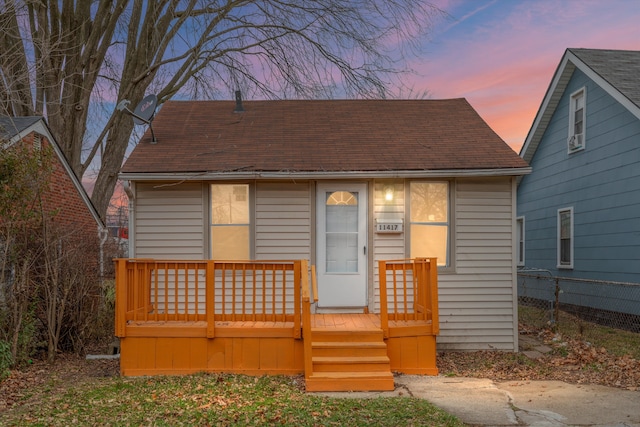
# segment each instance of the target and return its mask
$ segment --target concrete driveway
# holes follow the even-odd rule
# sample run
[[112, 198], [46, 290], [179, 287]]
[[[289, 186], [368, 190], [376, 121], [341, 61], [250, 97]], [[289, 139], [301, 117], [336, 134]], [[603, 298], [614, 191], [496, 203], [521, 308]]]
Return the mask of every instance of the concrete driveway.
[[559, 381], [518, 381], [496, 382], [488, 379], [430, 376], [399, 375], [395, 378], [396, 390], [392, 392], [368, 393], [321, 393], [337, 397], [415, 396], [428, 401], [458, 418], [466, 424], [474, 426], [526, 426], [549, 427], [572, 426], [595, 426], [640, 427], [640, 391], [632, 391], [594, 385], [574, 385]]

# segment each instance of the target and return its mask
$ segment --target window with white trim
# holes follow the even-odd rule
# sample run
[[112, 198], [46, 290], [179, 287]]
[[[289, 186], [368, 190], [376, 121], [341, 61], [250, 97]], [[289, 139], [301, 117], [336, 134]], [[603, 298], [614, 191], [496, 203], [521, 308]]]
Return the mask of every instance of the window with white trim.
[[524, 217], [518, 217], [516, 220], [516, 228], [517, 248], [516, 253], [517, 266], [525, 266], [525, 231], [524, 227], [525, 221]]
[[573, 218], [573, 208], [564, 208], [558, 210], [557, 227], [557, 268], [573, 268]]
[[568, 152], [571, 153], [578, 151], [583, 150], [585, 146], [585, 123], [586, 113], [585, 109], [586, 105], [586, 88], [582, 88], [572, 94], [570, 100], [569, 123], [568, 146]]
[[410, 257], [437, 257], [438, 266], [449, 266], [448, 254], [450, 222], [449, 217], [449, 182], [411, 182], [409, 199], [410, 221]]
[[245, 184], [212, 184], [210, 188], [211, 202], [211, 222], [210, 226], [211, 240], [211, 253], [212, 259], [225, 260], [250, 260], [250, 224], [249, 201], [249, 186]]

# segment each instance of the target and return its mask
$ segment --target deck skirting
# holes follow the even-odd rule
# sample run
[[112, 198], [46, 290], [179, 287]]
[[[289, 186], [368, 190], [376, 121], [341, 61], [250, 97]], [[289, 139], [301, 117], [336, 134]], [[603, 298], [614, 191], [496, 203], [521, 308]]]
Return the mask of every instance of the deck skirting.
[[[161, 375], [182, 375], [203, 372], [238, 373], [250, 375], [296, 375], [304, 373], [304, 357], [303, 338], [295, 339], [293, 322], [241, 322], [221, 321], [215, 323], [215, 338], [207, 338], [207, 324], [203, 321], [186, 322], [176, 321], [128, 321], [126, 328], [126, 336], [121, 339], [121, 352], [120, 367], [122, 376]], [[408, 374], [437, 375], [436, 360], [436, 337], [429, 334], [431, 327], [427, 324], [418, 325], [414, 322], [398, 322], [390, 324], [389, 337], [385, 339], [392, 372]], [[362, 319], [372, 324], [367, 327], [375, 328], [376, 315], [362, 315]], [[325, 316], [321, 321], [328, 321]]]
[[220, 337], [212, 339], [204, 337], [126, 337], [121, 342], [120, 368], [122, 376], [157, 375], [181, 375], [202, 372], [237, 373], [251, 375], [274, 375], [278, 374], [291, 375], [301, 374], [304, 370], [303, 349], [302, 341], [291, 338]]
[[391, 337], [386, 340], [387, 346], [387, 350], [390, 361], [391, 371], [405, 374], [420, 375], [438, 375], [438, 369], [436, 365], [436, 337], [432, 335], [422, 335], [418, 336], [407, 336], [392, 338]]

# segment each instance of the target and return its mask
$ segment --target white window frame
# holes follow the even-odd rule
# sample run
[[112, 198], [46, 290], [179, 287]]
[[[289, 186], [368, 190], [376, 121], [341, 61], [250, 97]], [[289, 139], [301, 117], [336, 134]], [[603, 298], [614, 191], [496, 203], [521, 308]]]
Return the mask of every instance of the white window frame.
[[[214, 227], [226, 227], [230, 226], [243, 227], [247, 227], [248, 233], [248, 259], [254, 259], [255, 254], [254, 253], [253, 225], [255, 220], [254, 218], [253, 205], [253, 187], [250, 183], [244, 182], [209, 182], [209, 198], [208, 202], [209, 216], [208, 232], [209, 248], [209, 258], [213, 259], [213, 249], [212, 232]], [[238, 223], [228, 224], [224, 223], [218, 224], [214, 224], [212, 214], [212, 187], [215, 185], [230, 186], [247, 186], [247, 204], [249, 217], [248, 218], [249, 223]]]
[[516, 258], [517, 266], [525, 266], [525, 216], [521, 216], [516, 218]]
[[[558, 209], [557, 214], [557, 269], [573, 269], [574, 263], [574, 212], [573, 207], [567, 207], [565, 208]], [[561, 258], [562, 257], [561, 228], [561, 221], [562, 215], [567, 213], [569, 214], [570, 222], [570, 226], [569, 249], [570, 253], [568, 262], [563, 262]]]
[[[569, 154], [581, 151], [585, 149], [586, 137], [586, 87], [581, 88], [570, 95], [569, 116], [569, 121], [567, 145], [567, 149]], [[576, 120], [577, 104], [580, 99], [582, 103], [582, 133], [576, 133]]]
[[[444, 263], [441, 263], [442, 260], [438, 260], [438, 271], [443, 272], [452, 271], [454, 268], [452, 256], [452, 250], [453, 216], [452, 212], [455, 209], [453, 201], [454, 184], [450, 181], [444, 180], [431, 181], [419, 180], [412, 180], [407, 181], [405, 198], [406, 202], [406, 222], [408, 225], [406, 232], [408, 237], [406, 240], [406, 249], [408, 254], [411, 254], [411, 225], [416, 224], [434, 226], [447, 226], [446, 249], [446, 259]], [[423, 222], [411, 221], [411, 183], [442, 183], [447, 185], [447, 219], [443, 222], [431, 222], [425, 223]]]

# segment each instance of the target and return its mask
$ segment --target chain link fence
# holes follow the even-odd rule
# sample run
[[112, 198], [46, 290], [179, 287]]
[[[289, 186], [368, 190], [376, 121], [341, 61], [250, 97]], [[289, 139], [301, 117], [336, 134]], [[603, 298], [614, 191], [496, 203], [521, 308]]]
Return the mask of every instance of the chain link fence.
[[568, 313], [586, 321], [610, 327], [640, 333], [640, 284], [593, 280], [554, 276], [547, 270], [519, 270], [518, 275], [518, 297], [521, 322], [530, 325], [540, 327], [557, 325], [561, 318], [560, 312]]

